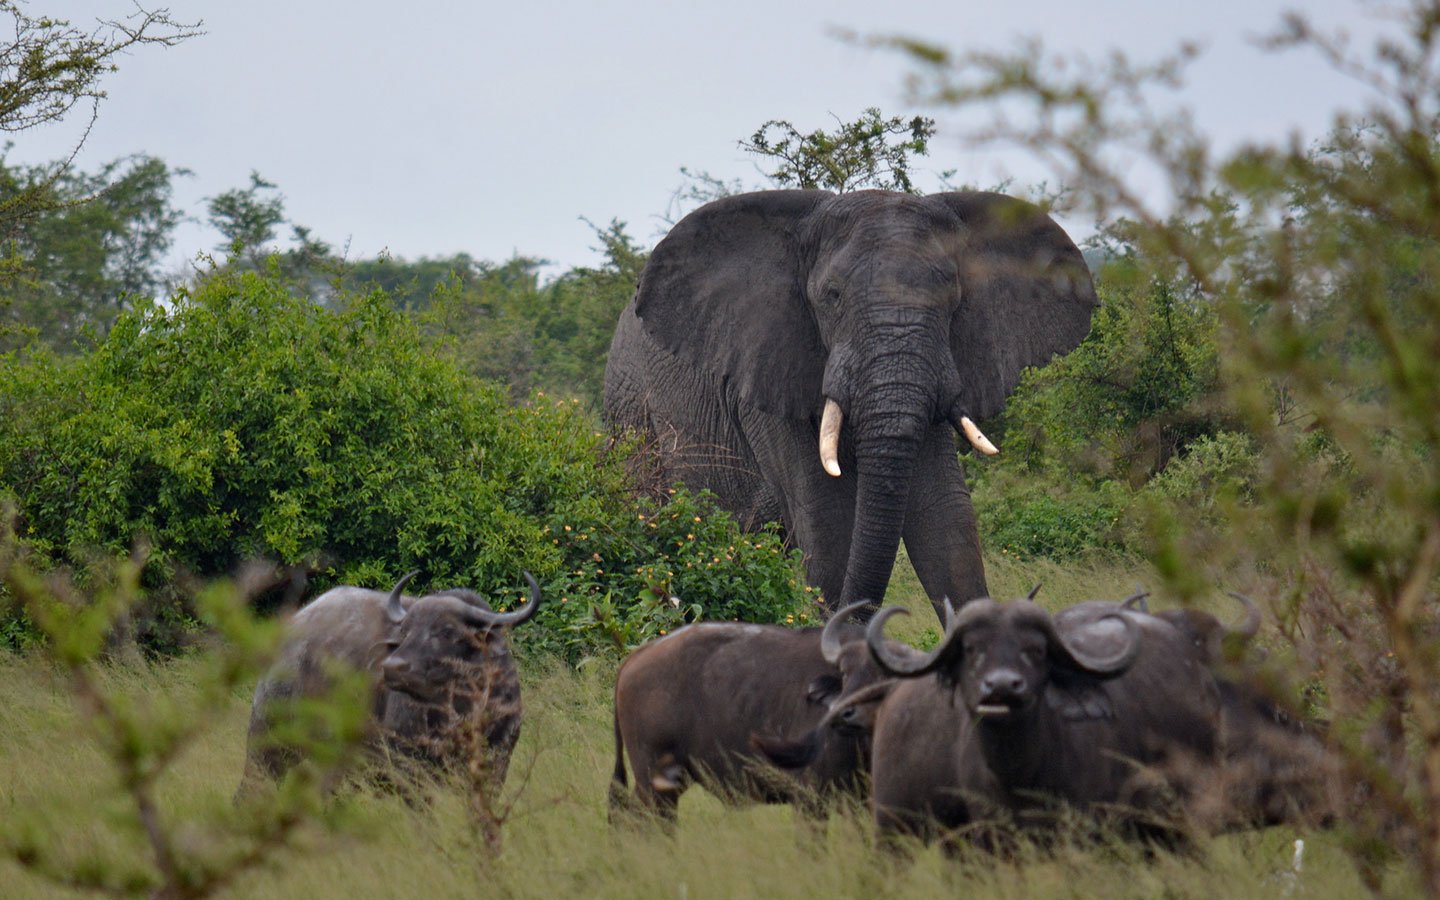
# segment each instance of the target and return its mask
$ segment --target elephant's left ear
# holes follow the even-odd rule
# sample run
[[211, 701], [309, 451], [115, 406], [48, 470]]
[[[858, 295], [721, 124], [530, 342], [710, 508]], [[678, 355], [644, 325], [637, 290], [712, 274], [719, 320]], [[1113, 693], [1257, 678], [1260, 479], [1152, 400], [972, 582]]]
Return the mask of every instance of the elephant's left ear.
[[833, 195], [825, 191], [776, 190], [734, 195], [706, 204], [683, 218], [653, 250], [639, 282], [634, 303], [635, 314], [656, 343], [712, 380], [737, 392], [747, 403], [772, 414], [800, 419], [817, 413], [826, 353], [804, 293], [805, 223]]
[[951, 347], [963, 381], [962, 400], [973, 419], [998, 415], [1025, 367], [1045, 364], [1053, 355], [1071, 351], [1089, 331], [1091, 315], [1099, 300], [1082, 254], [1067, 234], [1041, 209], [1022, 200], [991, 192], [953, 192], [931, 195], [926, 199], [945, 205], [962, 223], [955, 237], [955, 253], [961, 285], [961, 302], [951, 330]]

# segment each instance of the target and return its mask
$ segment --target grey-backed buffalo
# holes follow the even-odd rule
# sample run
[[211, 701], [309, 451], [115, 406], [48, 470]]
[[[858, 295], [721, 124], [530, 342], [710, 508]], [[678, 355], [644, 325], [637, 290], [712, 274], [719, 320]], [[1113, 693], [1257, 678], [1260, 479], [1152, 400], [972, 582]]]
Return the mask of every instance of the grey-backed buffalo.
[[864, 632], [859, 626], [843, 623], [837, 614], [825, 628], [794, 629], [771, 625], [713, 622], [692, 624], [640, 647], [623, 662], [617, 675], [614, 704], [615, 765], [610, 792], [611, 816], [630, 805], [625, 762], [627, 753], [635, 782], [635, 798], [643, 810], [673, 823], [681, 794], [692, 784], [699, 783], [727, 802], [792, 802], [816, 814], [835, 793], [856, 790], [864, 764], [865, 743], [859, 738], [832, 741], [795, 776], [769, 765], [759, 747], [770, 737], [805, 733], [823, 718], [841, 689], [840, 650], [843, 645], [864, 649]]
[[1158, 835], [1171, 833], [1162, 823], [1175, 812], [1174, 782], [1166, 775], [1178, 767], [1213, 765], [1219, 751], [1220, 699], [1214, 677], [1189, 638], [1160, 618], [1132, 614], [1111, 603], [1090, 606], [1087, 619], [1060, 630], [1049, 614], [1028, 599], [1003, 604], [985, 598], [967, 604], [951, 618], [941, 644], [932, 653], [897, 652], [881, 637], [885, 620], [902, 609], [885, 609], [872, 621], [866, 638], [881, 670], [911, 682], [896, 688], [878, 710], [872, 749], [872, 797], [878, 826], [889, 832], [1010, 820], [1022, 826], [1051, 822], [1062, 806]]
[[531, 591], [526, 605], [510, 613], [495, 613], [476, 592], [456, 588], [420, 597], [403, 595], [403, 586], [418, 572], [403, 577], [389, 593], [352, 586], [336, 586], [296, 612], [276, 661], [257, 684], [252, 705], [243, 793], [262, 779], [278, 779], [301, 758], [302, 752], [271, 732], [289, 701], [327, 697], [336, 671], [359, 671], [370, 678], [370, 744], [437, 765], [463, 764], [493, 787], [501, 785], [519, 732], [521, 711], [518, 673], [508, 642], [507, 629], [530, 619], [539, 608], [540, 590], [532, 575], [523, 573]]

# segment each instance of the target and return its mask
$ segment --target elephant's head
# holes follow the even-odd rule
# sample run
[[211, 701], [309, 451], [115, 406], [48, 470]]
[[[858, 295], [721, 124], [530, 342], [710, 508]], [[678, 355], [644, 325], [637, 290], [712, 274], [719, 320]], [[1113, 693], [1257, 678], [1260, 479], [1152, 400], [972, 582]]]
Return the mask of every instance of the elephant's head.
[[656, 247], [640, 283], [635, 309], [647, 332], [673, 354], [707, 371], [742, 403], [773, 415], [806, 422], [816, 443], [810, 459], [834, 477], [854, 479], [854, 519], [843, 596], [827, 598], [833, 605], [883, 596], [899, 542], [921, 443], [934, 428], [962, 427], [998, 412], [1024, 369], [1074, 347], [1088, 330], [1096, 295], [1085, 263], [1072, 241], [1044, 212], [1029, 203], [994, 193], [964, 192], [916, 196], [891, 192], [767, 191], [724, 198], [690, 214]]

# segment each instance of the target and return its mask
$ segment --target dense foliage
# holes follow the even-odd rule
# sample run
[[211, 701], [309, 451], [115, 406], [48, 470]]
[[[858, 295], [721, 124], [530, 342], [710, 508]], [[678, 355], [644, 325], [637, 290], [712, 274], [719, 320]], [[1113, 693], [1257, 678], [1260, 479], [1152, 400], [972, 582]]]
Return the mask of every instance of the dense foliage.
[[[957, 53], [912, 44], [930, 96], [952, 103], [998, 104], [987, 133], [1035, 149], [1098, 217], [1125, 223], [1129, 245], [1157, 284], [1178, 281], [1215, 316], [1223, 418], [1234, 424], [1187, 440], [1191, 454], [1156, 478], [1154, 493], [1181, 501], [1151, 504], [1150, 555], [1170, 591], [1186, 600], [1202, 595], [1219, 579], [1265, 596], [1288, 646], [1288, 664], [1272, 673], [1284, 696], [1322, 697], [1332, 749], [1344, 767], [1355, 802], [1340, 823], [1348, 847], [1379, 891], [1379, 871], [1396, 854], [1414, 866], [1427, 893], [1440, 893], [1440, 457], [1440, 133], [1440, 3], [1415, 0], [1394, 11], [1386, 36], [1367, 53], [1291, 14], [1270, 38], [1270, 46], [1314, 53], [1373, 89], [1363, 110], [1339, 114], [1327, 139], [1315, 145], [1249, 146], [1218, 161], [1186, 115], [1161, 115], [1147, 103], [1157, 84], [1170, 85], [1188, 53], [1146, 66], [1117, 55], [1101, 66], [1054, 66], [1038, 46], [1019, 54]], [[1191, 362], [1149, 376], [1173, 391], [1204, 370]], [[1166, 191], [1141, 190], [1133, 173], [1146, 168], [1161, 175]]]
[[[772, 535], [745, 538], [703, 498], [681, 497], [670, 506], [635, 500], [621, 452], [606, 452], [607, 440], [575, 401], [512, 404], [504, 387], [465, 376], [449, 359], [426, 352], [417, 327], [380, 292], [349, 297], [338, 313], [294, 296], [280, 279], [254, 273], [219, 273], [163, 305], [147, 302], [122, 315], [106, 339], [78, 358], [58, 359], [42, 350], [0, 358], [0, 481], [15, 504], [21, 537], [41, 560], [82, 570], [93, 555], [124, 556], [141, 539], [151, 547], [145, 584], [168, 604], [152, 604], [141, 631], [164, 643], [172, 638], [163, 615], [183, 614], [181, 575], [218, 576], [255, 557], [310, 570], [316, 590], [332, 583], [387, 584], [409, 568], [422, 568], [431, 587], [464, 583], [496, 598], [519, 597], [522, 567], [541, 576], [552, 604], [545, 617], [557, 633], [535, 638], [575, 657], [598, 643], [626, 645], [697, 615], [772, 619], [796, 610], [800, 598], [792, 562]], [[683, 595], [684, 607], [661, 610], [638, 600], [669, 597]], [[682, 531], [657, 525], [682, 517], [693, 522]], [[647, 535], [641, 515], [658, 526]]]
[[50, 209], [35, 213], [22, 229], [16, 231], [7, 247], [15, 267], [0, 274], [0, 350], [11, 349], [37, 338], [56, 348], [71, 349], [82, 343], [86, 334], [104, 335], [129, 301], [157, 296], [163, 284], [160, 266], [171, 245], [173, 230], [183, 216], [171, 201], [173, 178], [184, 174], [151, 157], [117, 160], [90, 174], [52, 165], [30, 166], [8, 165], [0, 156], [0, 209], [43, 195]]

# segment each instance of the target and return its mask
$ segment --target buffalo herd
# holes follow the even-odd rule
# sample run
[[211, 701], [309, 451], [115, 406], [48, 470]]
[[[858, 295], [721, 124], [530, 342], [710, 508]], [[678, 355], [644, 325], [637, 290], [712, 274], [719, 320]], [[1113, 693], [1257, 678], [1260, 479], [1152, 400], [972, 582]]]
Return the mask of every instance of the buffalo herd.
[[[879, 836], [996, 847], [1017, 834], [1053, 834], [1061, 821], [1171, 844], [1194, 832], [1290, 823], [1319, 825], [1332, 816], [1323, 736], [1295, 716], [1253, 677], [1248, 643], [1260, 626], [1255, 604], [1236, 594], [1244, 613], [1232, 625], [1196, 609], [1150, 610], [1142, 593], [1121, 601], [1088, 601], [1051, 613], [1035, 602], [1035, 592], [1007, 603], [981, 598], [945, 611], [942, 636], [926, 651], [887, 637], [884, 628], [903, 608], [885, 607], [864, 625], [850, 621], [866, 603], [838, 610], [822, 629], [725, 622], [696, 622], [638, 647], [621, 663], [615, 679], [613, 718], [615, 759], [609, 792], [610, 819], [675, 825], [680, 796], [698, 784], [728, 803], [789, 802], [810, 820], [821, 821], [839, 800], [869, 809]], [[415, 597], [402, 593], [413, 572], [386, 592], [348, 586], [331, 589], [295, 613], [277, 659], [255, 688], [242, 796], [285, 775], [308, 751], [281, 727], [294, 703], [325, 697], [341, 668], [360, 672], [369, 690], [364, 732], [371, 753], [442, 770], [459, 765], [485, 774], [475, 789], [499, 792], [520, 727], [520, 685], [507, 631], [535, 616], [541, 591], [528, 572], [529, 600], [514, 612], [497, 613], [472, 591], [451, 590]]]

